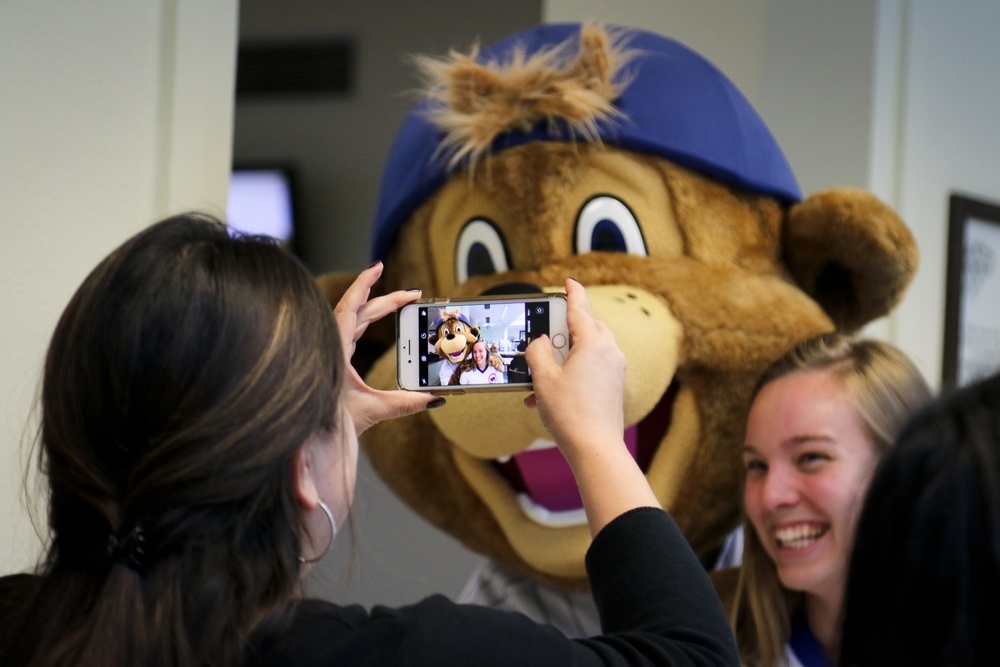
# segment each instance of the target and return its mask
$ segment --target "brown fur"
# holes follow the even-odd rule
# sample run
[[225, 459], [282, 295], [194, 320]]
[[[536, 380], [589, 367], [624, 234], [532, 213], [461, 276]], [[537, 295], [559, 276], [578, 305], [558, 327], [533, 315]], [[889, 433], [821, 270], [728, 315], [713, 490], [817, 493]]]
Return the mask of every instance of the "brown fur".
[[[615, 116], [611, 102], [624, 82], [618, 73], [631, 54], [598, 28], [585, 29], [579, 56], [564, 46], [532, 58], [516, 55], [511, 63], [474, 64], [474, 55], [424, 62], [437, 108], [430, 115], [448, 135], [444, 147], [454, 164], [467, 164], [409, 216], [390, 248], [381, 290], [421, 287], [427, 296], [467, 297], [502, 283], [518, 281], [557, 287], [570, 275], [604, 298], [640, 304], [612, 324], [651, 334], [648, 345], [630, 353], [628, 381], [637, 377], [657, 388], [627, 392], [625, 411], [630, 424], [643, 419], [669, 383], [679, 387], [670, 425], [646, 473], [659, 500], [674, 516], [693, 548], [708, 563], [739, 519], [740, 447], [752, 389], [763, 368], [799, 341], [834, 328], [854, 330], [895, 306], [915, 271], [918, 253], [908, 230], [893, 212], [867, 192], [839, 188], [815, 195], [788, 210], [769, 197], [739, 191], [666, 160], [588, 141], [595, 122]], [[567, 590], [586, 587], [582, 555], [590, 539], [585, 527], [543, 529], [517, 514], [515, 496], [485, 462], [496, 456], [517, 453], [533, 435], [533, 414], [515, 401], [491, 393], [491, 410], [480, 409], [474, 397], [457, 397], [442, 410], [376, 425], [363, 436], [365, 450], [382, 479], [414, 510], [470, 548], [531, 579]], [[586, 251], [575, 246], [576, 219], [584, 206], [595, 196], [614, 197], [630, 211], [646, 245], [646, 256]], [[489, 220], [503, 239], [509, 271], [457, 281], [456, 243], [464, 226], [475, 218]], [[479, 165], [498, 133], [525, 128], [541, 120], [566, 122], [585, 140], [574, 142], [531, 142], [488, 155], [488, 170]], [[370, 328], [366, 339], [386, 350], [365, 378], [375, 387], [393, 387], [395, 375], [392, 326], [384, 323]], [[480, 431], [497, 437], [491, 442], [457, 436], [456, 423], [469, 414], [478, 415]], [[649, 329], [650, 321], [661, 322], [662, 330]]]
[[634, 55], [604, 29], [591, 25], [583, 27], [580, 38], [583, 44], [574, 56], [575, 40], [526, 56], [523, 50], [516, 49], [510, 62], [480, 64], [475, 61], [480, 55], [478, 46], [466, 55], [452, 50], [447, 58], [417, 57], [416, 62], [426, 81], [426, 97], [439, 102], [427, 113], [429, 119], [446, 133], [440, 149], [448, 156], [452, 168], [467, 158], [473, 164], [486, 154], [494, 140], [502, 133], [513, 130], [527, 130], [539, 120], [564, 122], [571, 132], [586, 140], [597, 141], [597, 123], [621, 117], [613, 102], [619, 95], [624, 84], [619, 74], [622, 68]]

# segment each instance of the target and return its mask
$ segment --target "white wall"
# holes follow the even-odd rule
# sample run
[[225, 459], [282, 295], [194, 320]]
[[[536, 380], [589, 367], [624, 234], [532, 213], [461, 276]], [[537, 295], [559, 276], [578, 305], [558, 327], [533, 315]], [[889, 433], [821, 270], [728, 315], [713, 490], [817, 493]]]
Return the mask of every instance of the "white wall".
[[[232, 99], [238, 0], [172, 0], [114, 1], [3, 0], [0, 4], [0, 306], [0, 574], [29, 566], [39, 551], [23, 501], [22, 473], [29, 464], [26, 451], [34, 426], [27, 416], [36, 390], [46, 344], [60, 312], [85, 275], [110, 250], [145, 225], [166, 214], [193, 207], [223, 212], [231, 151]], [[44, 527], [44, 509], [36, 515]]]
[[1000, 203], [1000, 38], [1000, 3], [977, 0], [956, 0], [942, 4], [933, 0], [915, 0], [904, 4], [905, 41], [901, 44], [904, 66], [900, 81], [901, 111], [898, 122], [901, 138], [898, 149], [898, 210], [913, 229], [922, 253], [921, 270], [897, 314], [899, 344], [917, 355], [923, 368], [936, 380], [940, 378], [943, 343], [943, 322], [946, 267], [948, 196], [953, 191]]

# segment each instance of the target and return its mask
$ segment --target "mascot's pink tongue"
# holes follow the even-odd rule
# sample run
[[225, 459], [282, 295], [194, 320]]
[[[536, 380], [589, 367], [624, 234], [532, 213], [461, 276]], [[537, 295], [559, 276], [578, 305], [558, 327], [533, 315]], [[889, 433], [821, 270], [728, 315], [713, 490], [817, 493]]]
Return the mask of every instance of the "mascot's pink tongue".
[[[564, 511], [582, 508], [581, 498], [570, 468], [558, 448], [553, 447], [548, 449], [527, 451], [514, 456], [513, 460], [525, 489], [533, 502], [551, 511]], [[637, 451], [637, 426], [630, 426], [624, 432], [625, 443], [634, 459]]]

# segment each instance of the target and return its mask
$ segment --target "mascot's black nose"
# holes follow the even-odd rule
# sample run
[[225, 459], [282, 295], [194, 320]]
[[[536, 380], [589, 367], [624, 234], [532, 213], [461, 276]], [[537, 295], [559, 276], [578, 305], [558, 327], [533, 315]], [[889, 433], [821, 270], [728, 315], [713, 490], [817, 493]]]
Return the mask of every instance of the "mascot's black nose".
[[455, 334], [448, 334], [445, 338], [448, 340], [452, 340], [455, 338]]
[[480, 296], [496, 296], [542, 293], [542, 288], [532, 283], [522, 282], [510, 282], [508, 283], [501, 283], [490, 287], [482, 292]]

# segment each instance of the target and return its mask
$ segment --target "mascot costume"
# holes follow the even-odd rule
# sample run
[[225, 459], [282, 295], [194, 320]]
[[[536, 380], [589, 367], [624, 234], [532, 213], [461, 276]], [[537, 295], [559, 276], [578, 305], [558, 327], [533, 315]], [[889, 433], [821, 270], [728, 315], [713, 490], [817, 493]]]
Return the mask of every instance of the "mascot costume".
[[[553, 24], [536, 27], [486, 48], [419, 61], [428, 82], [423, 99], [406, 118], [386, 164], [373, 232], [374, 256], [386, 262], [381, 291], [420, 287], [426, 296], [468, 297], [485, 293], [560, 290], [569, 275], [585, 285], [594, 315], [608, 323], [628, 358], [624, 437], [663, 506], [670, 512], [708, 568], [740, 519], [741, 447], [752, 387], [764, 368], [797, 342], [829, 330], [854, 331], [895, 306], [916, 269], [917, 251], [910, 232], [888, 207], [864, 191], [840, 187], [803, 198], [790, 167], [765, 124], [735, 86], [706, 59], [675, 41], [644, 31], [592, 25]], [[533, 411], [522, 406], [523, 393], [451, 398], [445, 408], [380, 424], [364, 434], [363, 445], [375, 469], [391, 489], [425, 519], [489, 559], [468, 584], [463, 599], [519, 609], [572, 635], [589, 635], [599, 627], [589, 606], [583, 557], [591, 541], [571, 473]], [[373, 386], [396, 387], [392, 323], [371, 331], [356, 360]], [[353, 276], [328, 275], [319, 280], [333, 304]]]

